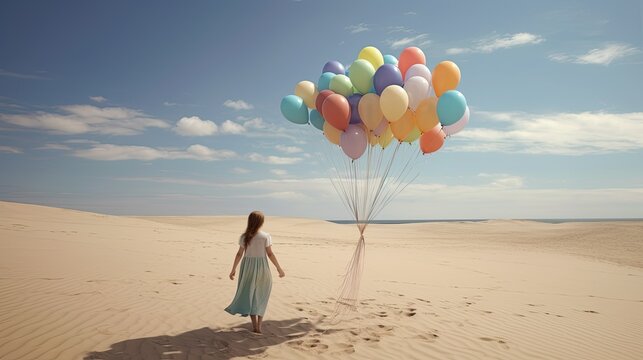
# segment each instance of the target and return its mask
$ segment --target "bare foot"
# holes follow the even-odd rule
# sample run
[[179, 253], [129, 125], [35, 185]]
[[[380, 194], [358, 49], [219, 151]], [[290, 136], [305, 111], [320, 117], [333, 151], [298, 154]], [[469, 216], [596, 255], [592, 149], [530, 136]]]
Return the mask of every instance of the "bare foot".
[[252, 332], [258, 334], [262, 334], [261, 330], [254, 328], [253, 328]]

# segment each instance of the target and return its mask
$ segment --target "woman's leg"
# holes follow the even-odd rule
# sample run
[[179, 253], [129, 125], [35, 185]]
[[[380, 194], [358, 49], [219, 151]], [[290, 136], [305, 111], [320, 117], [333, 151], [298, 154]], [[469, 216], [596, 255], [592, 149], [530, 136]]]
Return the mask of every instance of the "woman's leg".
[[257, 324], [257, 316], [255, 315], [250, 315], [253, 327], [253, 332], [257, 332], [258, 327]]
[[257, 328], [256, 328], [258, 333], [261, 333], [262, 321], [263, 317], [261, 316], [257, 316]]

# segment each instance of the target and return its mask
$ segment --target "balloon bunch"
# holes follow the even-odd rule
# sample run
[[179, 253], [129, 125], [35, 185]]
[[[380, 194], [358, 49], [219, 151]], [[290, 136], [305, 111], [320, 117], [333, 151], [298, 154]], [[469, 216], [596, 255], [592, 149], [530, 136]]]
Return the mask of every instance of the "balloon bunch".
[[461, 79], [460, 71], [457, 65], [449, 60], [438, 63], [432, 74], [427, 66], [425, 54], [418, 47], [408, 47], [401, 52], [398, 59], [391, 55], [383, 55], [376, 47], [368, 46], [360, 51], [357, 58], [347, 69], [338, 61], [330, 61], [325, 64], [317, 84], [310, 81], [300, 81], [295, 88], [295, 94], [286, 96], [282, 99], [280, 109], [285, 118], [296, 124], [310, 124], [322, 131], [329, 142], [339, 145], [347, 156], [354, 160], [360, 158], [368, 145], [386, 148], [394, 138], [401, 142], [413, 143], [419, 139], [419, 147], [423, 154], [433, 153], [443, 146], [445, 138], [462, 130], [468, 123], [470, 114], [465, 97], [456, 89]]

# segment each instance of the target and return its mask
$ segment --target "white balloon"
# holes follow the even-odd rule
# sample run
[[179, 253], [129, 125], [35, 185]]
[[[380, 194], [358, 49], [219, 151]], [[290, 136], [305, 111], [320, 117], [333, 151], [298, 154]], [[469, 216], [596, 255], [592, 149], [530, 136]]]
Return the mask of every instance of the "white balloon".
[[408, 79], [404, 84], [404, 88], [407, 93], [409, 100], [409, 108], [415, 111], [422, 100], [423, 100], [429, 96], [429, 84], [426, 79], [420, 76], [415, 76]]
[[432, 76], [431, 72], [428, 67], [423, 64], [414, 64], [406, 71], [404, 80], [406, 81], [412, 77], [417, 76], [424, 77], [430, 85], [432, 80]]
[[467, 105], [465, 112], [461, 118], [456, 122], [451, 125], [445, 126], [442, 127], [442, 129], [445, 134], [445, 135], [450, 136], [459, 132], [463, 129], [465, 128], [469, 121], [470, 113], [468, 106]]

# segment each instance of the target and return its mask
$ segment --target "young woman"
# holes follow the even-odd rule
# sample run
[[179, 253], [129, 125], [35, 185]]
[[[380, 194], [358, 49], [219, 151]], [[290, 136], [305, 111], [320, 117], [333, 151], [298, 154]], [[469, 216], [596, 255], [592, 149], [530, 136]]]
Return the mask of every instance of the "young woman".
[[260, 230], [264, 222], [264, 214], [258, 210], [249, 214], [246, 231], [241, 236], [239, 240], [239, 248], [234, 259], [232, 270], [229, 275], [230, 279], [234, 280], [237, 266], [241, 260], [241, 263], [237, 289], [233, 302], [225, 309], [228, 313], [251, 317], [254, 333], [261, 333], [262, 320], [268, 303], [272, 285], [272, 279], [267, 258], [269, 258], [276, 268], [280, 276], [284, 278], [285, 274], [272, 250], [272, 242], [270, 234]]

